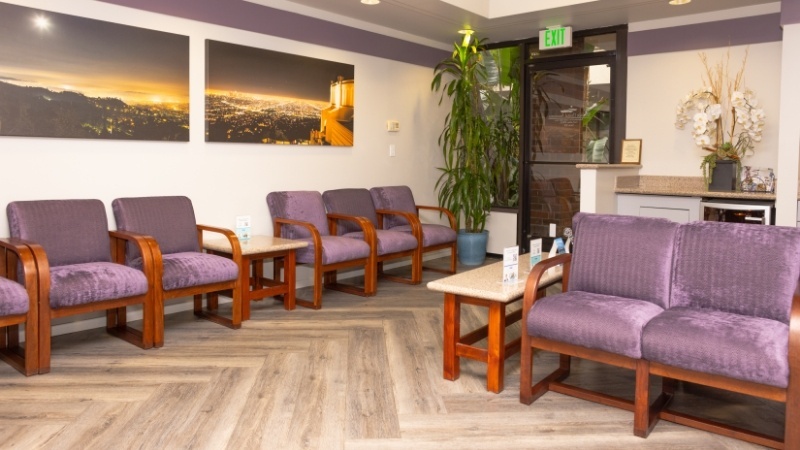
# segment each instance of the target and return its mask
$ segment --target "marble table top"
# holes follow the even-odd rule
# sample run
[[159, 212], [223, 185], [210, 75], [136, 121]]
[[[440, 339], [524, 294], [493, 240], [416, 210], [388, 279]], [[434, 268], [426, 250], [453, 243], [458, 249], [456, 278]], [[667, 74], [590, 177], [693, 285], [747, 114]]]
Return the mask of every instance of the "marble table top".
[[[304, 241], [293, 240], [270, 236], [256, 235], [247, 240], [239, 240], [242, 254], [246, 255], [262, 253], [268, 253], [307, 247], [308, 243]], [[208, 250], [231, 253], [231, 247], [228, 239], [203, 240], [203, 247]]]
[[[530, 272], [529, 255], [525, 254], [519, 256], [518, 278], [515, 282], [503, 283], [503, 262], [501, 261], [429, 282], [426, 287], [431, 290], [478, 298], [506, 303], [510, 303], [517, 300], [523, 296], [526, 282]], [[541, 285], [545, 286], [561, 280], [560, 266], [542, 276]], [[546, 259], [548, 255], [543, 253], [542, 257]]]

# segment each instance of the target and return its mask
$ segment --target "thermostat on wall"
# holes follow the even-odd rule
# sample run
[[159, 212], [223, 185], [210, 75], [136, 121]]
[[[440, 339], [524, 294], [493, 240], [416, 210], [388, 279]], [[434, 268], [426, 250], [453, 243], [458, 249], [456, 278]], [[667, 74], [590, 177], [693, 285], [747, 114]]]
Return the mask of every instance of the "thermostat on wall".
[[387, 131], [394, 132], [398, 132], [400, 128], [399, 127], [399, 121], [393, 120], [388, 120], [387, 123]]

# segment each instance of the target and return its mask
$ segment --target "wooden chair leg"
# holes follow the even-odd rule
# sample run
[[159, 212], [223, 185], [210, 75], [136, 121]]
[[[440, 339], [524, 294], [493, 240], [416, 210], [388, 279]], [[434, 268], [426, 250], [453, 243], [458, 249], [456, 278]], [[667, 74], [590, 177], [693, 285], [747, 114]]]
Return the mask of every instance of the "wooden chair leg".
[[520, 402], [524, 404], [531, 404], [533, 401], [532, 393], [533, 351], [527, 338], [527, 333], [523, 330], [524, 335], [521, 340], [520, 361]]
[[649, 361], [641, 359], [637, 361], [636, 368], [634, 408], [634, 435], [645, 438], [649, 435], [649, 424]]
[[49, 309], [46, 315], [40, 314], [39, 321], [39, 358], [38, 365], [40, 374], [50, 373], [51, 345], [51, 319], [49, 315]]
[[800, 374], [793, 370], [790, 374], [786, 397], [784, 449], [800, 449], [800, 428], [797, 423], [800, 423]]

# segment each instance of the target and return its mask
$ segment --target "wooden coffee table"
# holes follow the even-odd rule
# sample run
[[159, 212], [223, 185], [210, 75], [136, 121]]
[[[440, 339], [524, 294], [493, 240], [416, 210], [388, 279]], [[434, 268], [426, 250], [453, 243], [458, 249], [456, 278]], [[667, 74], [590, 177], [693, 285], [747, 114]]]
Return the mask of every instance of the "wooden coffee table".
[[[497, 393], [502, 392], [504, 385], [504, 360], [520, 350], [520, 337], [505, 343], [505, 333], [507, 326], [519, 321], [522, 315], [521, 309], [506, 316], [506, 306], [522, 299], [528, 274], [530, 270], [529, 254], [519, 256], [519, 279], [515, 284], [502, 284], [503, 261], [432, 281], [427, 284], [428, 289], [444, 292], [444, 315], [443, 370], [445, 379], [456, 380], [460, 375], [460, 356], [487, 363], [487, 390]], [[489, 308], [488, 324], [461, 336], [460, 317], [462, 304], [474, 305]], [[539, 286], [545, 288], [561, 280], [561, 273], [557, 272], [543, 276]], [[477, 347], [472, 344], [488, 337], [486, 349]]]
[[[296, 305], [295, 291], [296, 287], [295, 268], [295, 251], [300, 248], [307, 247], [308, 243], [304, 241], [299, 241], [269, 236], [253, 236], [247, 240], [240, 240], [242, 255], [240, 275], [240, 281], [243, 291], [242, 320], [250, 320], [250, 302], [260, 300], [267, 297], [283, 295], [284, 309], [294, 310]], [[231, 258], [231, 248], [228, 240], [216, 239], [203, 241], [203, 247], [210, 253]], [[263, 268], [264, 260], [270, 258], [277, 264], [276, 259], [283, 259], [283, 282], [277, 275], [274, 279], [265, 277]]]

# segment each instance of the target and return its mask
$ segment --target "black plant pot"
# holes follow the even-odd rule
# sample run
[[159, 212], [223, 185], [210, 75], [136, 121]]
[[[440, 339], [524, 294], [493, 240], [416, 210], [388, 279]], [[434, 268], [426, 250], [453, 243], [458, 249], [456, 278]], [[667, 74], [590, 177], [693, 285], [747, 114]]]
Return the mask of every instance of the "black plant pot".
[[736, 161], [730, 160], [718, 160], [711, 174], [711, 179], [708, 188], [709, 191], [719, 191], [728, 192], [736, 190], [737, 171], [738, 167]]

